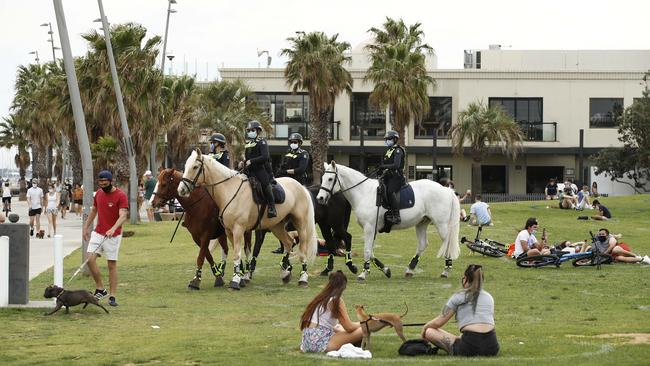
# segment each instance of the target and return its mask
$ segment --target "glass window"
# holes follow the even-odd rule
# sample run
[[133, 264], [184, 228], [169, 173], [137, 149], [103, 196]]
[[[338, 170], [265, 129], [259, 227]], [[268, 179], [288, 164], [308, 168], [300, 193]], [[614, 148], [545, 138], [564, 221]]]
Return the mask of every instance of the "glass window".
[[605, 127], [616, 127], [618, 124], [618, 118], [623, 112], [623, 98], [590, 98], [590, 127], [594, 128]]
[[437, 130], [438, 137], [444, 138], [448, 136], [448, 132], [451, 126], [452, 118], [452, 97], [429, 97], [430, 110], [428, 114], [424, 119], [420, 125], [416, 124], [415, 127], [415, 138], [432, 138], [434, 126], [438, 125], [438, 132]]
[[309, 99], [308, 94], [269, 93], [256, 93], [252, 98], [257, 104], [258, 108], [269, 115], [273, 126], [271, 138], [282, 139], [286, 139], [292, 133], [300, 133], [305, 140], [309, 138], [308, 128], [309, 120]]
[[386, 131], [386, 115], [385, 110], [372, 105], [369, 101], [369, 93], [354, 93], [351, 103], [351, 112], [350, 125], [351, 139], [357, 140], [359, 139], [361, 127], [363, 127], [364, 133], [364, 139], [382, 139]]
[[[365, 161], [365, 165], [366, 169], [362, 173], [366, 174], [375, 170], [381, 163], [383, 155], [366, 154]], [[362, 159], [362, 155], [351, 154], [349, 157], [349, 167], [350, 167], [356, 170], [361, 171]]]
[[[432, 179], [432, 171], [431, 166], [422, 166], [418, 165], [416, 168], [416, 174], [415, 179]], [[438, 165], [438, 181], [444, 178], [445, 179], [453, 180], [452, 167], [451, 165]]]
[[542, 111], [543, 109], [543, 98], [489, 98], [489, 106], [500, 105], [504, 110], [504, 111], [514, 118], [517, 122], [534, 123], [539, 123], [543, 121]]

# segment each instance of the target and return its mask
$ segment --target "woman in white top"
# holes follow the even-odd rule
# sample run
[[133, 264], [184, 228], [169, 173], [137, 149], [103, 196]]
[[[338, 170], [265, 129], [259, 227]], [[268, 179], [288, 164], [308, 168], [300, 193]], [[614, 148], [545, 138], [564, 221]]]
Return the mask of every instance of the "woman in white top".
[[11, 198], [12, 196], [9, 182], [8, 181], [4, 183], [2, 192], [3, 212], [7, 213], [11, 211]]
[[337, 350], [343, 345], [349, 343], [357, 343], [361, 341], [363, 334], [359, 322], [352, 322], [347, 313], [344, 301], [341, 296], [347, 285], [347, 279], [344, 273], [339, 270], [331, 273], [329, 277], [329, 281], [325, 288], [310, 302], [301, 317], [300, 328], [303, 333], [300, 349], [304, 352], [321, 352]]
[[46, 193], [47, 204], [46, 209], [46, 213], [48, 221], [48, 237], [51, 237], [51, 235], [56, 235], [56, 218], [58, 214], [58, 208], [60, 201], [60, 193], [56, 191], [54, 185], [50, 184], [49, 187], [47, 195]]

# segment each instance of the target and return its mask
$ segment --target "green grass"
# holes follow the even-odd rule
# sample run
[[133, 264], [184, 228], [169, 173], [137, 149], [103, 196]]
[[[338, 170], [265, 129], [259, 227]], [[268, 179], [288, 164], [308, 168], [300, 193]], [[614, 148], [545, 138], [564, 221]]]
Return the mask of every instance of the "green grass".
[[[137, 233], [134, 237], [124, 239], [120, 255], [119, 308], [110, 308], [110, 316], [93, 306], [84, 310], [75, 306], [67, 316], [63, 311], [45, 318], [42, 309], [5, 309], [0, 311], [0, 364], [38, 365], [73, 364], [271, 364], [294, 365], [336, 363], [323, 355], [303, 354], [299, 351], [300, 335], [298, 319], [305, 306], [327, 280], [316, 275], [324, 266], [325, 258], [320, 256], [310, 270], [312, 275], [309, 289], [297, 288], [297, 270], [291, 283], [283, 286], [279, 278], [279, 256], [270, 254], [277, 241], [269, 235], [253, 283], [238, 293], [212, 287], [213, 278], [206, 265], [201, 291], [188, 291], [186, 285], [193, 275], [197, 250], [182, 227], [173, 244], [168, 243], [175, 223], [163, 222], [127, 227]], [[626, 338], [597, 338], [592, 336], [609, 333], [650, 333], [650, 266], [616, 264], [601, 268], [574, 268], [567, 262], [561, 268], [519, 269], [509, 258], [498, 259], [472, 255], [464, 246], [449, 279], [438, 278], [444, 261], [435, 257], [440, 242], [432, 225], [429, 231], [431, 245], [421, 260], [415, 278], [404, 278], [403, 270], [415, 251], [416, 243], [414, 229], [377, 236], [376, 255], [393, 269], [393, 278], [389, 279], [373, 269], [367, 283], [358, 283], [352, 275], [344, 297], [352, 319], [354, 303], [365, 303], [370, 312], [402, 312], [406, 301], [410, 307], [405, 322], [424, 322], [437, 315], [448, 297], [459, 288], [461, 272], [470, 263], [482, 264], [486, 274], [486, 289], [494, 296], [496, 325], [501, 351], [497, 358], [459, 359], [446, 356], [412, 359], [398, 356], [399, 339], [390, 328], [373, 335], [373, 363], [394, 364], [398, 363], [516, 365], [648, 364], [650, 344], [624, 345]], [[650, 254], [650, 195], [605, 199], [601, 201], [611, 209], [614, 219], [606, 223], [576, 220], [578, 212], [546, 209], [547, 202], [528, 202], [491, 205], [496, 225], [484, 230], [484, 236], [511, 243], [528, 216], [536, 216], [552, 241], [585, 239], [589, 231], [605, 226], [615, 233], [621, 232], [636, 253]], [[44, 287], [54, 280], [50, 269], [30, 283], [30, 300], [41, 300]], [[78, 250], [65, 260], [65, 281], [78, 266], [80, 255]], [[353, 221], [351, 228], [354, 239], [353, 251], [362, 253], [360, 227]], [[94, 288], [91, 279], [79, 276], [69, 285], [71, 289]], [[461, 235], [473, 237], [476, 230], [461, 222]], [[406, 329], [407, 338], [418, 338], [419, 326]], [[457, 333], [456, 323], [451, 321], [445, 329]], [[337, 259], [336, 266], [349, 274], [341, 260]], [[355, 257], [355, 262], [360, 266], [363, 258]], [[105, 261], [102, 270], [106, 277]]]

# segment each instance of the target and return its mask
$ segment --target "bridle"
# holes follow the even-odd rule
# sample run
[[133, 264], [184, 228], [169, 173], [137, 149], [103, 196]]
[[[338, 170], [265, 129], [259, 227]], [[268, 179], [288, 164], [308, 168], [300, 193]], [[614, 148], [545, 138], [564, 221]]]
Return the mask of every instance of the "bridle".
[[[202, 200], [205, 196], [209, 194], [209, 193], [205, 187], [206, 186], [202, 186], [200, 187], [204, 188], [204, 193], [195, 201], [183, 206], [183, 209], [186, 210], [190, 209], [193, 206]], [[165, 201], [162, 202], [166, 203], [170, 203], [173, 199], [177, 198], [172, 193], [172, 195], [165, 198], [163, 198], [159, 192], [153, 191], [152, 196], [156, 195]], [[165, 180], [166, 180], [167, 184], [171, 185], [174, 179], [173, 172], [172, 175], [167, 176]], [[178, 198], [181, 198], [180, 195]], [[191, 192], [194, 190], [190, 191]]]
[[[365, 177], [364, 179], [350, 187], [345, 189], [343, 188], [339, 178], [338, 171], [336, 167], [334, 171], [324, 171], [323, 174], [333, 174], [335, 175], [334, 180], [331, 186], [329, 189], [321, 185], [320, 188], [321, 189], [327, 192], [332, 196], [338, 193], [343, 193], [348, 191], [360, 185], [369, 179], [371, 178], [369, 177]], [[333, 192], [335, 186], [338, 182], [340, 189], [338, 192]]]
[[[184, 185], [189, 192], [193, 191], [196, 187], [196, 183], [198, 179], [202, 172], [205, 180], [205, 171], [203, 157], [202, 155], [201, 157], [196, 159], [200, 164], [198, 172], [193, 180], [183, 177], [180, 183]], [[223, 183], [233, 178], [236, 174], [235, 174], [225, 178], [218, 182], [210, 184], [204, 184], [201, 186], [209, 187], [213, 187]]]

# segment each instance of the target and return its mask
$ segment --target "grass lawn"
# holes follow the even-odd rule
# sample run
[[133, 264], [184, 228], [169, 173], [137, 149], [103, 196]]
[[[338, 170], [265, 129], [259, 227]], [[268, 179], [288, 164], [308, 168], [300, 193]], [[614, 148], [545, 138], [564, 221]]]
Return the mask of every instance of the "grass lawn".
[[[291, 284], [283, 285], [279, 278], [279, 256], [269, 253], [278, 243], [271, 235], [267, 237], [253, 282], [238, 293], [212, 287], [213, 277], [206, 264], [201, 291], [188, 291], [187, 284], [193, 276], [197, 251], [186, 230], [180, 228], [174, 243], [168, 244], [175, 223], [159, 222], [126, 227], [137, 235], [123, 239], [119, 263], [120, 283], [117, 308], [109, 308], [111, 315], [94, 306], [73, 308], [68, 316], [61, 311], [50, 317], [42, 317], [43, 309], [0, 309], [0, 364], [46, 365], [161, 364], [272, 364], [293, 365], [341, 363], [320, 354], [303, 354], [299, 351], [300, 335], [298, 320], [305, 306], [327, 280], [317, 276], [325, 264], [325, 257], [319, 257], [310, 269], [311, 276], [309, 289], [298, 288], [296, 269]], [[617, 264], [594, 268], [574, 268], [567, 262], [559, 268], [523, 269], [507, 258], [490, 258], [471, 254], [465, 246], [448, 279], [438, 278], [445, 260], [434, 258], [440, 243], [434, 226], [430, 226], [430, 246], [421, 259], [415, 278], [404, 278], [403, 272], [416, 248], [415, 231], [409, 230], [378, 235], [375, 255], [393, 270], [393, 278], [387, 279], [375, 268], [366, 283], [358, 283], [352, 274], [344, 297], [349, 312], [354, 321], [353, 303], [365, 303], [369, 312], [403, 312], [405, 301], [410, 309], [404, 321], [408, 323], [424, 322], [437, 315], [449, 296], [459, 288], [461, 273], [469, 263], [482, 264], [486, 274], [485, 288], [494, 296], [496, 325], [501, 351], [497, 358], [461, 359], [444, 356], [405, 358], [397, 355], [400, 340], [390, 328], [373, 335], [373, 360], [352, 363], [410, 364], [561, 365], [637, 365], [650, 363], [650, 267], [636, 264]], [[496, 226], [484, 229], [484, 236], [503, 242], [512, 242], [528, 216], [535, 216], [548, 233], [551, 243], [566, 239], [578, 242], [605, 225], [614, 233], [623, 233], [623, 239], [637, 253], [650, 255], [650, 195], [604, 199], [600, 201], [611, 209], [614, 219], [608, 222], [578, 221], [576, 217], [584, 213], [546, 208], [547, 202], [491, 204]], [[54, 280], [50, 269], [30, 283], [30, 300], [42, 300], [43, 289]], [[66, 258], [64, 280], [68, 280], [79, 264], [79, 251]], [[67, 287], [71, 289], [94, 289], [92, 279], [79, 276]], [[354, 221], [351, 225], [354, 252], [362, 253], [361, 231]], [[631, 344], [632, 338], [612, 335], [618, 333], [645, 333], [645, 343]], [[461, 236], [473, 237], [476, 230], [461, 222]], [[405, 334], [408, 339], [419, 337], [420, 327], [409, 327]], [[335, 267], [351, 274], [338, 257]], [[445, 329], [457, 333], [456, 323], [451, 321]], [[100, 262], [106, 280], [106, 262]], [[360, 268], [363, 258], [355, 257], [355, 261]], [[229, 262], [227, 269], [229, 278], [233, 267]]]

